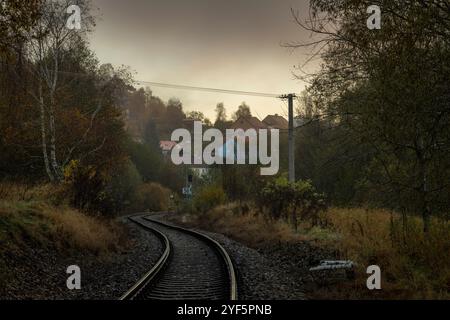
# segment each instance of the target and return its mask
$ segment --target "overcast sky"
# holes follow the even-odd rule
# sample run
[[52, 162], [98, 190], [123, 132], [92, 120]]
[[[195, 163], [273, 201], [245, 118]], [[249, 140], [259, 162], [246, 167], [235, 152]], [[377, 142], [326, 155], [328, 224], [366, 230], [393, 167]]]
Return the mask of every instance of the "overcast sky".
[[[309, 1], [303, 0], [94, 0], [92, 4], [99, 9], [100, 18], [95, 31], [91, 37], [91, 46], [102, 63], [109, 62], [116, 66], [125, 65], [136, 71], [136, 79], [141, 80], [196, 86], [273, 93], [297, 93], [303, 90], [304, 84], [293, 77], [294, 66], [307, 59], [301, 52], [292, 52], [280, 46], [280, 43], [308, 39], [309, 34], [301, 29], [294, 23], [289, 8], [294, 8], [306, 13]], [[165, 100], [174, 97], [180, 98], [186, 111], [196, 110], [204, 112], [212, 121], [215, 116], [214, 109], [217, 102], [224, 102], [229, 116], [243, 100], [249, 104], [255, 116], [264, 117], [268, 114], [278, 113], [283, 115], [287, 108], [284, 103], [276, 99], [221, 94], [152, 87], [153, 93]]]

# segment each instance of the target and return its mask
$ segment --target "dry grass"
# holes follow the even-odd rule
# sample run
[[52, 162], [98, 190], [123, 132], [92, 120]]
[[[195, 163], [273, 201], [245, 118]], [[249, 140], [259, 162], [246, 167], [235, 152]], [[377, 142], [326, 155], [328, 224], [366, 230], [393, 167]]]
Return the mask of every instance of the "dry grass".
[[340, 236], [330, 231], [319, 228], [311, 228], [308, 223], [301, 223], [297, 232], [295, 232], [290, 224], [283, 220], [278, 220], [268, 219], [258, 212], [255, 208], [251, 208], [247, 214], [241, 214], [237, 203], [231, 203], [219, 206], [205, 213], [198, 213], [194, 215], [185, 216], [185, 223], [193, 225], [221, 233], [256, 248], [276, 242], [286, 243], [287, 242], [310, 241], [316, 243], [336, 239]]
[[433, 219], [429, 234], [425, 235], [422, 231], [423, 227], [421, 220], [417, 217], [408, 217], [382, 210], [340, 209], [335, 208], [326, 213], [326, 218], [332, 231], [340, 236], [337, 241], [322, 243], [326, 245], [336, 248], [343, 257], [356, 261], [359, 265], [358, 272], [359, 277], [352, 283], [345, 284], [329, 293], [330, 297], [359, 298], [365, 298], [370, 297], [366, 288], [364, 279], [366, 279], [365, 268], [371, 264], [379, 265], [382, 271], [382, 290], [379, 294], [379, 298], [391, 298], [450, 299], [450, 222], [437, 218]]
[[124, 232], [119, 225], [112, 221], [86, 215], [63, 204], [59, 205], [51, 204], [61, 193], [61, 189], [56, 189], [51, 185], [28, 187], [17, 184], [0, 184], [0, 193], [1, 197], [0, 204], [0, 239], [4, 245], [1, 250], [20, 250], [20, 246], [25, 244], [55, 247], [60, 250], [75, 250], [94, 253], [100, 255], [118, 250], [124, 242]]
[[221, 205], [205, 213], [188, 217], [187, 223], [190, 223], [199, 227], [221, 233], [254, 247], [258, 247], [271, 242], [277, 241], [283, 242], [301, 240], [301, 235], [293, 233], [291, 229], [286, 223], [266, 220], [262, 216], [257, 215], [255, 211], [251, 211], [245, 215], [237, 213], [237, 204], [233, 204]]
[[22, 183], [12, 182], [0, 182], [0, 199], [14, 201], [36, 201], [41, 200], [56, 205], [64, 203], [64, 199], [66, 195], [67, 190], [65, 184], [57, 185], [51, 184], [49, 183], [45, 184], [31, 185]]
[[[450, 299], [450, 223], [437, 218], [433, 219], [430, 232], [425, 236], [422, 231], [422, 223], [418, 217], [408, 217], [382, 210], [342, 209], [332, 208], [322, 215], [323, 227], [312, 227], [307, 223], [302, 223], [297, 233], [284, 221], [274, 222], [268, 221], [254, 212], [244, 215], [236, 213], [236, 205], [228, 205], [218, 207], [202, 215], [191, 217], [190, 223], [212, 231], [219, 232], [253, 247], [259, 247], [267, 243], [308, 241], [317, 246], [331, 249], [330, 252], [337, 252], [340, 259], [350, 259], [357, 262], [356, 279], [327, 287], [320, 288], [310, 293], [311, 298], [331, 299]], [[368, 290], [366, 286], [366, 268], [370, 265], [379, 265], [382, 271], [382, 290], [376, 292]]]

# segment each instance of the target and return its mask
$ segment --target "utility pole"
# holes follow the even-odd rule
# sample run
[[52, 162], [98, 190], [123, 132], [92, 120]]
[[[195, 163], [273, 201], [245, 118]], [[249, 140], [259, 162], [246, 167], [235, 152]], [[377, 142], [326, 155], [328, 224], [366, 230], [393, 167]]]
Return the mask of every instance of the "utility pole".
[[295, 164], [294, 151], [295, 145], [294, 122], [293, 99], [297, 96], [294, 94], [287, 94], [289, 95], [284, 95], [279, 98], [283, 99], [287, 99], [288, 101], [289, 124], [288, 131], [288, 145], [289, 165], [289, 182], [295, 182]]

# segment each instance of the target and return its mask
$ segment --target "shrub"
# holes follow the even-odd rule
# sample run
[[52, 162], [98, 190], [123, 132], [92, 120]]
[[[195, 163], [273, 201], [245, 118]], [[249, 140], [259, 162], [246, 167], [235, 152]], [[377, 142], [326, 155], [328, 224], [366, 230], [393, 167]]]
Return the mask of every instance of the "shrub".
[[114, 174], [108, 183], [107, 183], [103, 192], [102, 207], [102, 211], [107, 211], [116, 213], [121, 212], [126, 208], [129, 208], [135, 201], [136, 190], [142, 183], [142, 179], [138, 171], [133, 163], [130, 160], [123, 169]]
[[86, 165], [77, 160], [72, 160], [64, 169], [64, 174], [65, 182], [72, 190], [72, 205], [79, 210], [87, 212], [92, 212], [101, 211], [101, 204], [106, 196], [104, 192], [107, 176], [107, 175], [92, 165]]
[[65, 169], [65, 183], [71, 190], [72, 205], [76, 208], [83, 211], [93, 213], [101, 213], [104, 215], [110, 215], [119, 213], [132, 203], [136, 188], [142, 183], [142, 179], [134, 164], [130, 161], [126, 161], [116, 168], [115, 172], [108, 172], [90, 165], [84, 165], [78, 161], [71, 161]]
[[133, 209], [139, 211], [168, 211], [169, 206], [171, 191], [157, 183], [144, 183], [137, 188], [135, 204], [131, 206]]
[[326, 209], [324, 195], [318, 193], [310, 181], [298, 181], [294, 183], [290, 183], [285, 177], [281, 177], [267, 183], [260, 193], [259, 197], [260, 207], [263, 207], [268, 214], [273, 219], [278, 219], [283, 217], [287, 220], [291, 216], [294, 227], [297, 228], [297, 219], [298, 215], [303, 220], [311, 221], [313, 225], [317, 225], [320, 212]]
[[224, 204], [226, 200], [226, 196], [224, 190], [219, 186], [209, 186], [206, 188], [202, 189], [194, 196], [193, 203], [194, 209], [199, 212], [204, 213], [213, 208], [219, 205]]

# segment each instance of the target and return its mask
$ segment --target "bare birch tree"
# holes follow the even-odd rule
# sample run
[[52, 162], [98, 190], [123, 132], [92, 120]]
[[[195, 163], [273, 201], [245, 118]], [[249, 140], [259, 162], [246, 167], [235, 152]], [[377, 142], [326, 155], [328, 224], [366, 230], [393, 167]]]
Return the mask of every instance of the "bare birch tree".
[[[41, 6], [39, 19], [28, 37], [27, 48], [27, 53], [30, 60], [29, 66], [37, 84], [37, 90], [30, 92], [35, 99], [39, 107], [40, 113], [41, 141], [43, 159], [47, 175], [51, 181], [60, 181], [62, 177], [62, 170], [58, 156], [58, 145], [56, 129], [57, 120], [55, 111], [57, 107], [56, 96], [58, 90], [61, 86], [60, 74], [64, 72], [64, 58], [66, 52], [73, 49], [78, 41], [82, 40], [91, 29], [94, 24], [94, 18], [90, 13], [90, 4], [88, 0], [80, 0], [75, 3], [80, 12], [71, 12], [68, 8], [73, 6], [73, 2], [68, 0], [60, 0], [56, 1], [46, 0]], [[79, 14], [81, 19], [81, 29], [68, 27], [68, 19], [74, 14]]]

